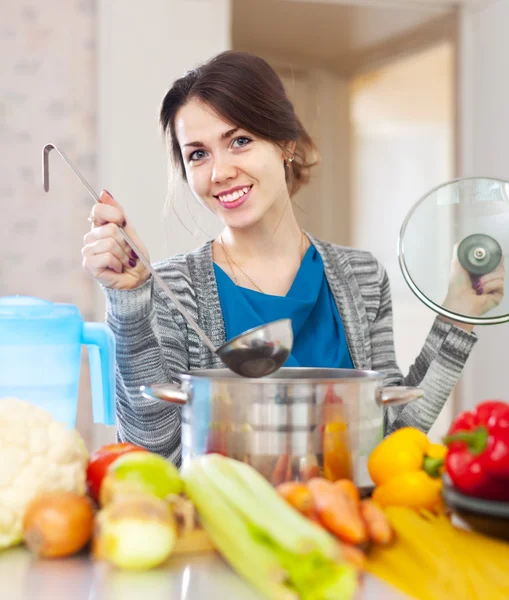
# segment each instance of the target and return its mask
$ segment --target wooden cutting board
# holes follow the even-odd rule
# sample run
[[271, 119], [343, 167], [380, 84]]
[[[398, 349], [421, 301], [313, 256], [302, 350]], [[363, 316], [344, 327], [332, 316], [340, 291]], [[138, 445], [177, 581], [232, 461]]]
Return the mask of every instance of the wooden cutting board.
[[200, 553], [211, 552], [215, 552], [215, 547], [204, 529], [200, 528], [195, 528], [197, 529], [189, 530], [178, 537], [175, 547], [171, 555], [182, 555]]

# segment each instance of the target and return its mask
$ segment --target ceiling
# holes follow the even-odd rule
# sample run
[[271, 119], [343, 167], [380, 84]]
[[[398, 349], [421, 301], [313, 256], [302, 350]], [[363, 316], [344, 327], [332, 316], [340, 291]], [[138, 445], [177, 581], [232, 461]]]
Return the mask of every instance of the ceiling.
[[346, 64], [353, 62], [389, 41], [416, 34], [451, 13], [454, 8], [405, 8], [382, 8], [370, 6], [355, 6], [333, 3], [329, 0], [318, 1], [314, 0], [233, 0], [232, 31], [233, 48], [291, 60], [302, 60], [321, 63], [341, 71]]

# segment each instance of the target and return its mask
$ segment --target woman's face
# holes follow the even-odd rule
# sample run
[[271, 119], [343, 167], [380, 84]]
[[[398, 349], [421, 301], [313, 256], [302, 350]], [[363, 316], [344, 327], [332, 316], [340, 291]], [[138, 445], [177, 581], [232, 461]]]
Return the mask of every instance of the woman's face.
[[208, 106], [197, 99], [192, 99], [176, 114], [175, 125], [176, 136], [180, 146], [188, 182], [193, 193], [201, 201], [226, 225], [233, 228], [248, 228], [263, 219], [278, 219], [289, 196], [285, 179], [284, 160], [290, 153], [284, 154], [282, 149], [275, 144], [261, 139], [247, 131], [236, 127], [219, 116]]

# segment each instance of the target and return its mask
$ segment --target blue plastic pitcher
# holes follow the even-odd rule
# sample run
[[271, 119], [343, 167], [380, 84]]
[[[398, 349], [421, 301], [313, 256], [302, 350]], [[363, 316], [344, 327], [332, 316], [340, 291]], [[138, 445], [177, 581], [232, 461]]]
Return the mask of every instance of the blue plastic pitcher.
[[0, 397], [14, 397], [28, 401], [45, 409], [57, 420], [75, 428], [77, 410], [81, 352], [82, 344], [87, 345], [89, 354], [93, 412], [94, 423], [115, 424], [115, 341], [112, 331], [106, 324], [84, 322], [77, 307], [70, 304], [61, 304], [25, 296], [0, 297]]

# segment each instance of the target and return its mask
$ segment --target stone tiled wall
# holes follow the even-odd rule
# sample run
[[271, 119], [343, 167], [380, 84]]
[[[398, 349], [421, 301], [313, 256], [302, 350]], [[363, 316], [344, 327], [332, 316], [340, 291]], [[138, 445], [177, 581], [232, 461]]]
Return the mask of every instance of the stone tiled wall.
[[[96, 172], [96, 0], [2, 0], [0, 35], [1, 76], [0, 83], [0, 296], [19, 294], [29, 295], [60, 302], [70, 302], [77, 305], [86, 319], [93, 318], [95, 285], [82, 270], [80, 250], [83, 236], [88, 228], [87, 218], [92, 202], [86, 191], [56, 153], [50, 155], [51, 189], [47, 195], [42, 188], [41, 161], [42, 147], [51, 141], [64, 150], [94, 187]], [[84, 363], [78, 427], [86, 437], [90, 432], [88, 371]]]

